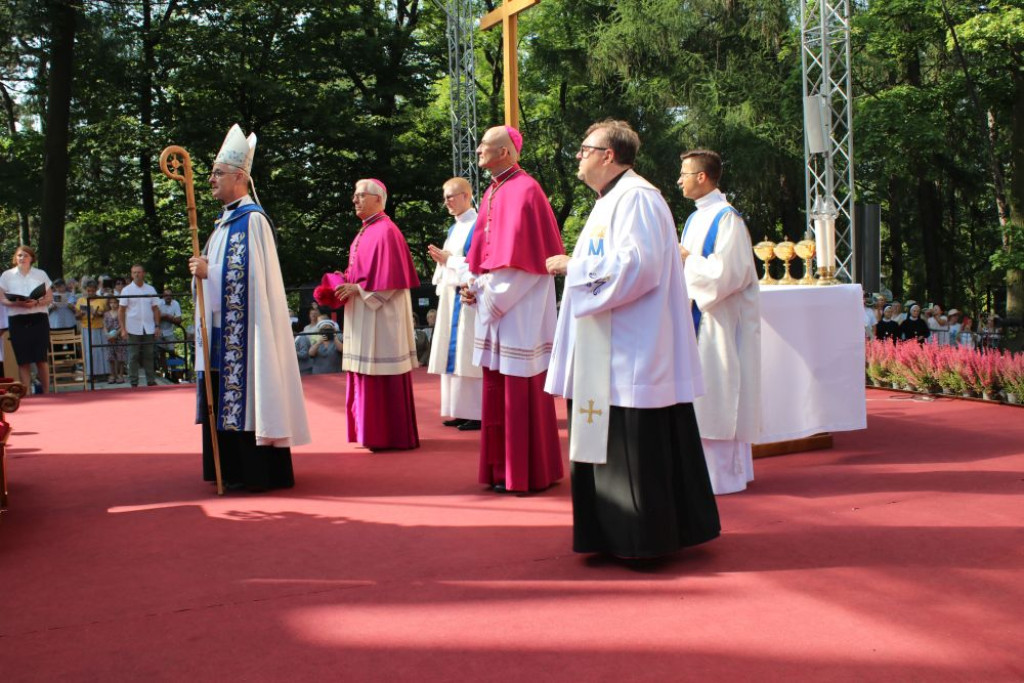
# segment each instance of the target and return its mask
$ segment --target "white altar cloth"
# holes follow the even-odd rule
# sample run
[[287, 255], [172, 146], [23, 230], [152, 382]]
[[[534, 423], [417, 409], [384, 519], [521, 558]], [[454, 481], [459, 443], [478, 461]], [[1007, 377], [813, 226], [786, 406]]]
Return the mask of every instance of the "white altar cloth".
[[758, 443], [770, 443], [802, 438], [823, 432], [849, 431], [866, 428], [865, 365], [865, 346], [863, 326], [863, 296], [860, 284], [825, 286], [762, 286], [760, 290], [762, 358], [762, 431]]

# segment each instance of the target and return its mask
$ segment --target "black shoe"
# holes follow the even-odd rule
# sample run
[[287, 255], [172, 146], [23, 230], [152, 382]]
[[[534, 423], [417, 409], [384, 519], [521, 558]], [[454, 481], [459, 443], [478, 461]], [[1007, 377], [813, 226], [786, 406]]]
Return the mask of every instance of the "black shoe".
[[153, 381], [151, 382], [147, 382], [147, 386], [156, 386], [157, 384], [157, 382]]
[[465, 420], [462, 424], [458, 425], [457, 429], [461, 431], [479, 431], [481, 428], [481, 420]]
[[504, 483], [500, 483], [492, 485], [492, 490], [496, 493], [507, 493], [508, 491]]
[[458, 418], [445, 421], [442, 424], [447, 427], [459, 427], [468, 420]]

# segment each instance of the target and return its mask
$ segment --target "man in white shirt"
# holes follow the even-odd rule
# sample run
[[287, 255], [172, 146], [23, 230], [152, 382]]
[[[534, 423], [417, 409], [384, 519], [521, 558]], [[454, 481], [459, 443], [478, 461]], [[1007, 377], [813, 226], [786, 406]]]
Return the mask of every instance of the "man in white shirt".
[[160, 351], [160, 365], [167, 373], [167, 357], [176, 356], [175, 341], [175, 328], [181, 323], [182, 315], [180, 304], [173, 297], [173, 293], [166, 287], [163, 291], [163, 296], [158, 304], [159, 312], [159, 327], [162, 340], [158, 347]]
[[155, 338], [162, 336], [158, 322], [160, 318], [159, 298], [155, 288], [145, 282], [145, 270], [141, 264], [134, 264], [131, 269], [132, 282], [121, 289], [118, 312], [121, 338], [129, 341], [128, 377], [132, 387], [138, 387], [140, 358], [146, 374], [148, 386], [155, 386], [154, 357]]

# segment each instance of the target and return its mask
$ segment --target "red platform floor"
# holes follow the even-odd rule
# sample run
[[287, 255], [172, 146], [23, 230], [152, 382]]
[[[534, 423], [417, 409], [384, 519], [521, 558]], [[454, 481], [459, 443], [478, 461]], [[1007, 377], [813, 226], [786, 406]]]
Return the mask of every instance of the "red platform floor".
[[755, 481], [746, 493], [718, 498], [724, 530], [721, 538], [659, 564], [636, 567], [571, 552], [571, 504], [568, 481], [533, 497], [499, 496], [476, 484], [478, 434], [440, 426], [437, 379], [417, 370], [414, 377], [422, 447], [412, 452], [370, 453], [345, 441], [343, 376], [307, 377], [304, 385], [315, 443], [295, 450], [296, 488], [281, 493], [217, 495], [201, 478], [193, 388], [174, 386], [28, 398], [11, 418], [15, 430], [7, 453], [12, 505], [0, 524], [0, 681], [436, 680], [505, 681], [864, 680], [1021, 681], [1024, 675], [1024, 409], [960, 400], [918, 401], [907, 395], [868, 390], [868, 430], [836, 434], [834, 449], [758, 460]]

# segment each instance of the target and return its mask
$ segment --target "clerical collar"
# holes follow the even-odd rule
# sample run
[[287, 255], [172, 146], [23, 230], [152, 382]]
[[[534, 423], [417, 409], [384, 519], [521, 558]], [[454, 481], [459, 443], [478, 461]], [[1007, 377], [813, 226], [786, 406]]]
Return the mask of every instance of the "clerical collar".
[[727, 200], [724, 194], [719, 189], [715, 188], [703, 196], [695, 200], [696, 206], [699, 210], [707, 207], [714, 203], [722, 202]]
[[475, 215], [476, 213], [475, 208], [471, 207], [464, 212], [455, 217], [456, 222], [467, 222], [475, 219]]
[[244, 197], [242, 197], [229, 203], [224, 206], [224, 211], [232, 211], [237, 208], [240, 204]]
[[598, 199], [602, 198], [610, 192], [618, 183], [621, 179], [631, 168], [627, 168], [614, 177], [609, 183], [605, 185], [603, 189], [598, 192]]
[[386, 215], [384, 211], [381, 211], [367, 218], [362, 221], [362, 227], [364, 228], [382, 219]]
[[499, 183], [503, 182], [513, 175], [521, 169], [518, 164], [513, 164], [512, 166], [498, 174], [492, 176], [492, 182]]

